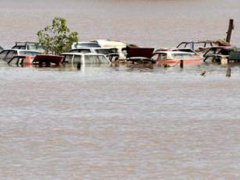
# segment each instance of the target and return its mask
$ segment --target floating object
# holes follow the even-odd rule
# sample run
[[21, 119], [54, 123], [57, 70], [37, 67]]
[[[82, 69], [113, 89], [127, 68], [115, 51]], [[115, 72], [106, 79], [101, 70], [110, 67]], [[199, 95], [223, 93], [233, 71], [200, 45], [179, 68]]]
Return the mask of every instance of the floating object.
[[200, 72], [202, 73], [199, 75], [204, 76], [206, 75], [206, 71], [202, 71], [204, 72]]

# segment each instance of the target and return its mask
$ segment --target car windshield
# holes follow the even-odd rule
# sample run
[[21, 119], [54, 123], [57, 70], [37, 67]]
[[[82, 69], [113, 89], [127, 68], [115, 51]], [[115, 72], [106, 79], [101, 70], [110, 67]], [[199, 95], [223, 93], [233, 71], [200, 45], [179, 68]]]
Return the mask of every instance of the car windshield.
[[21, 51], [20, 50], [19, 55], [26, 56], [35, 56], [41, 53], [38, 52], [28, 51], [27, 51]]
[[185, 48], [192, 49], [192, 43], [181, 43], [181, 44], [176, 47], [178, 48]]
[[153, 54], [152, 58], [154, 61], [161, 60], [166, 60], [167, 58], [167, 54], [165, 53], [158, 53], [154, 55]]
[[108, 64], [109, 62], [108, 60], [105, 56], [101, 55], [97, 55], [99, 56], [95, 55], [86, 55], [85, 58], [85, 63], [88, 64]]
[[172, 54], [172, 56], [174, 59], [183, 60], [195, 59], [195, 56], [193, 54], [189, 54], [181, 53], [182, 54], [178, 53], [180, 54]]

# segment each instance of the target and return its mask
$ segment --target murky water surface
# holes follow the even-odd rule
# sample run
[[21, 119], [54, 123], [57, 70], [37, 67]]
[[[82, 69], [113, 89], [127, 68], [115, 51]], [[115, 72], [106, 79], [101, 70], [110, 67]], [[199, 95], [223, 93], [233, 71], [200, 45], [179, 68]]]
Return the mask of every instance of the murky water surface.
[[[75, 68], [29, 68], [11, 67], [0, 63], [0, 179], [225, 179], [240, 179], [240, 92], [240, 66], [232, 66], [232, 78], [225, 78], [226, 67], [214, 65], [205, 65], [194, 67], [187, 67], [182, 70], [178, 67], [164, 69], [156, 66], [152, 68], [121, 67], [87, 67], [78, 72]], [[148, 46], [160, 47], [165, 46], [175, 46], [180, 40], [213, 39], [225, 36], [226, 27], [229, 17], [233, 17], [238, 24], [235, 28], [233, 42], [239, 46], [239, 13], [240, 5], [238, 0], [189, 1], [185, 0], [160, 1], [151, 0], [115, 1], [111, 0], [103, 1], [31, 1], [0, 0], [1, 27], [0, 32], [2, 45], [10, 47], [15, 40], [34, 40], [36, 31], [50, 22], [53, 16], [63, 16], [67, 18], [72, 29], [79, 32], [82, 40], [98, 38], [113, 38]], [[204, 77], [199, 74], [204, 70], [208, 71]]]

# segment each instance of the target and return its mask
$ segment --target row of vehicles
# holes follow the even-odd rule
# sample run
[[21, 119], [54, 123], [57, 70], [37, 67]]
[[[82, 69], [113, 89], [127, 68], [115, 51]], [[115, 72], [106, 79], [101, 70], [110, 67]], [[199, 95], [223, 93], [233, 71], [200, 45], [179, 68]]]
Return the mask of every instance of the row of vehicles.
[[95, 40], [97, 41], [81, 42], [77, 42], [72, 45], [72, 49], [68, 52], [63, 53], [57, 56], [53, 55], [44, 55], [44, 51], [40, 44], [32, 42], [18, 42], [10, 49], [0, 49], [0, 59], [10, 64], [14, 64], [23, 65], [28, 64], [49, 65], [53, 64], [57, 65], [64, 64], [110, 64], [111, 62], [144, 63], [155, 63], [159, 65], [165, 65], [174, 66], [180, 63], [180, 60], [184, 61], [184, 64], [188, 64], [197, 65], [203, 62], [212, 62], [221, 63], [223, 59], [232, 62], [240, 61], [240, 49], [235, 48], [223, 42], [204, 41], [192, 42], [183, 42], [178, 45], [177, 48], [163, 48], [155, 50], [152, 48], [141, 48], [136, 46], [128, 45], [122, 42], [106, 40]]
[[[85, 42], [81, 42], [75, 43], [71, 46], [73, 47], [69, 52], [63, 53], [57, 56], [55, 55], [44, 55], [44, 51], [42, 47], [38, 43], [30, 42], [18, 42], [10, 49], [6, 49], [0, 50], [0, 59], [10, 64], [18, 64], [20, 65], [31, 64], [48, 65], [55, 64], [55, 65], [72, 63], [89, 64], [109, 64], [117, 59], [122, 58], [126, 58], [121, 49], [126, 48], [126, 44], [119, 42], [115, 41], [103, 40], [99, 40], [99, 44], [98, 41]], [[100, 44], [101, 41], [101, 46]]]

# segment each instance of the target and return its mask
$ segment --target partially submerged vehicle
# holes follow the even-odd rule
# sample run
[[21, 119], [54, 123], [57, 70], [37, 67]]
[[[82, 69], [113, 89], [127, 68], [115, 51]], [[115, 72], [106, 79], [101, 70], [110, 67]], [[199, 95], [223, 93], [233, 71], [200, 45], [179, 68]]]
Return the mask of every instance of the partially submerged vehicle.
[[209, 49], [209, 48], [219, 46], [229, 46], [230, 44], [222, 40], [213, 41], [209, 40], [205, 40], [207, 41], [190, 41], [182, 42], [179, 44], [178, 44], [176, 48], [183, 49], [191, 49], [197, 52], [201, 52], [203, 53]]
[[[221, 46], [217, 47], [213, 47], [208, 50], [208, 52], [207, 50], [203, 56], [204, 57], [203, 62], [207, 62], [223, 64], [227, 64], [230, 60], [230, 58], [232, 63], [233, 62], [237, 56], [237, 54], [238, 50], [234, 47], [230, 46]], [[230, 56], [231, 54], [231, 57]]]
[[87, 53], [94, 53], [107, 55], [105, 56], [108, 57], [110, 61], [114, 61], [118, 59], [119, 59], [119, 54], [117, 53], [117, 49], [115, 48], [79, 48], [75, 49], [71, 49], [69, 52]]
[[229, 58], [229, 62], [240, 62], [240, 47], [239, 49], [235, 49], [235, 50], [230, 52], [229, 56], [228, 60]]
[[34, 57], [30, 56], [15, 56], [8, 61], [8, 64], [12, 65], [14, 64], [18, 66], [30, 66], [34, 65], [45, 66], [52, 66], [50, 65], [59, 66], [61, 62], [62, 64], [63, 58], [63, 56], [49, 55], [38, 55]]
[[0, 52], [0, 60], [6, 61], [7, 62], [15, 56], [29, 56], [34, 57], [39, 54], [41, 54], [41, 53], [37, 51], [27, 50], [11, 49], [6, 49]]
[[63, 60], [64, 57], [63, 56], [51, 55], [38, 55], [33, 59], [32, 64], [42, 66], [49, 66], [54, 65], [59, 66], [61, 62], [62, 64]]
[[154, 51], [154, 48], [147, 48], [133, 47], [129, 48], [131, 47], [127, 48], [127, 62], [136, 63], [155, 63], [151, 58]]
[[97, 40], [95, 40], [87, 42], [76, 42], [72, 44], [72, 49], [85, 48], [106, 48], [110, 49], [114, 48], [117, 49], [117, 52], [119, 56], [119, 59], [125, 59], [126, 57], [123, 52], [122, 52], [125, 47], [126, 49], [127, 44], [124, 43], [119, 41], [116, 41], [101, 39]]
[[216, 46], [218, 47], [213, 47], [206, 51], [203, 55], [203, 57], [205, 57], [211, 55], [229, 55], [232, 50], [233, 52], [235, 48], [231, 46]]
[[15, 44], [11, 49], [27, 50], [31, 50], [36, 51], [43, 53], [44, 51], [44, 50], [41, 44], [36, 42], [16, 42]]
[[109, 59], [104, 55], [103, 54], [91, 53], [85, 53], [71, 52], [67, 52], [69, 53], [64, 53], [60, 54], [64, 57], [63, 62], [63, 64], [79, 64], [77, 63], [84, 64], [109, 64], [111, 63]]
[[183, 60], [184, 65], [197, 65], [201, 64], [202, 61], [201, 56], [195, 53], [190, 52], [176, 51], [158, 51], [153, 54], [152, 59], [157, 63], [155, 64], [161, 65], [174, 66], [180, 64], [180, 61]]

